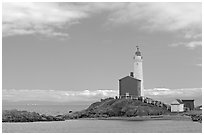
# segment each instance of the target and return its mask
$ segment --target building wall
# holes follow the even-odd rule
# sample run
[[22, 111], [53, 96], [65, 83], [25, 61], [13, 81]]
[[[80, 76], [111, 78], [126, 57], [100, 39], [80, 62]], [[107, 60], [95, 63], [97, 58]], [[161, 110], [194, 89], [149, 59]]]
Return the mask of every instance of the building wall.
[[137, 97], [141, 96], [141, 81], [131, 77], [128, 76], [119, 80], [119, 95], [121, 96], [125, 96], [127, 92], [128, 94], [129, 92], [129, 95], [133, 97]]
[[194, 100], [182, 100], [183, 104], [184, 102], [184, 107], [186, 107], [190, 109], [191, 110], [195, 109], [194, 108]]
[[184, 104], [175, 104], [171, 105], [171, 112], [183, 112], [184, 110]]

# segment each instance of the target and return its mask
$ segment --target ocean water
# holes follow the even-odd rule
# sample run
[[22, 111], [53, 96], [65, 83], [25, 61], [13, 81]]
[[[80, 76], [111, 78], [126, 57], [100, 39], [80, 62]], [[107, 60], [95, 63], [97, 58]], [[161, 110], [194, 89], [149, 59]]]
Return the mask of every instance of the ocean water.
[[[5, 133], [202, 133], [202, 124], [197, 122], [187, 121], [164, 120], [146, 121], [135, 121], [115, 120], [66, 120], [68, 121], [45, 122], [20, 123], [2, 123], [2, 132]], [[15, 109], [22, 110], [33, 111], [44, 114], [56, 115], [60, 114], [64, 114], [70, 111], [70, 110], [75, 111], [86, 109], [90, 105], [4, 105], [3, 103], [2, 110], [11, 109]]]
[[10, 109], [24, 110], [32, 112], [32, 111], [37, 112], [41, 114], [54, 115], [64, 114], [69, 112], [70, 111], [78, 111], [88, 108], [89, 105], [4, 105], [3, 103], [2, 110], [12, 110]]
[[68, 121], [52, 122], [44, 122], [22, 123], [3, 123], [2, 126], [2, 132], [5, 133], [201, 133], [202, 131], [202, 124], [197, 122], [187, 121], [164, 120], [146, 121], [135, 121], [113, 120], [66, 120]]

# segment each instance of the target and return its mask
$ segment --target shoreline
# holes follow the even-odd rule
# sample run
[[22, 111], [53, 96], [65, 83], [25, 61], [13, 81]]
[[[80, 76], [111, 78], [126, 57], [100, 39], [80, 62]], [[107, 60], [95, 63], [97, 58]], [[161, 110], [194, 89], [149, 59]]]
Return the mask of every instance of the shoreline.
[[[193, 122], [190, 116], [173, 115], [163, 115], [157, 116], [158, 115], [154, 116], [143, 116], [127, 117], [110, 117], [104, 118], [106, 117], [92, 118], [83, 118], [73, 119], [69, 119], [63, 120], [69, 122], [67, 121], [82, 120], [109, 120], [126, 121], [153, 121], [157, 120], [155, 121], [162, 120], [168, 120], [185, 121], [191, 121]], [[4, 123], [36, 123], [41, 122], [39, 123], [44, 123], [49, 122], [47, 123], [54, 122], [64, 122], [62, 121], [35, 121], [31, 122], [1, 122]]]
[[187, 116], [183, 116], [177, 115], [179, 116], [173, 115], [163, 115], [157, 116], [157, 115], [155, 116], [143, 116], [127, 117], [110, 117], [104, 118], [106, 117], [92, 118], [87, 118], [71, 119], [72, 120], [118, 120], [133, 121], [144, 121], [159, 120], [170, 120], [185, 121], [192, 121], [191, 117]]
[[[15, 110], [7, 111], [9, 110], [4, 110], [3, 113], [2, 123], [16, 123], [21, 122], [19, 123], [30, 122], [43, 122], [58, 121], [81, 120], [111, 120], [136, 121], [144, 121], [163, 120], [168, 120], [187, 121], [197, 121], [195, 120], [197, 119], [193, 120], [192, 115], [180, 114], [172, 114], [154, 115], [134, 116], [130, 117], [126, 116], [103, 116], [103, 115], [96, 117], [88, 117], [90, 116], [83, 117], [79, 118], [81, 117], [69, 117], [65, 118], [66, 115], [54, 116], [52, 116], [48, 115], [48, 116], [34, 112], [20, 111]], [[198, 122], [202, 122], [202, 118], [201, 117], [201, 121]], [[19, 117], [20, 116], [22, 117]]]

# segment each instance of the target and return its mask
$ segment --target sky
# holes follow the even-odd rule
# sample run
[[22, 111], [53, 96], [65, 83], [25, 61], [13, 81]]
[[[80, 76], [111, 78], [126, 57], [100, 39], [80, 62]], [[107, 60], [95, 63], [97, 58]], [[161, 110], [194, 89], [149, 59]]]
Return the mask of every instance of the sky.
[[2, 99], [6, 101], [27, 101], [31, 100], [40, 101], [70, 102], [77, 101], [93, 101], [101, 98], [118, 95], [118, 80], [123, 77], [127, 76], [133, 69], [133, 56], [137, 46], [139, 46], [143, 57], [143, 67], [145, 95], [166, 102], [170, 102], [176, 98], [195, 99], [198, 104], [201, 104], [202, 94], [202, 11], [202, 3], [139, 3], [133, 2], [123, 3], [119, 2], [107, 3], [47, 3], [30, 3], [2, 3], [2, 10]]

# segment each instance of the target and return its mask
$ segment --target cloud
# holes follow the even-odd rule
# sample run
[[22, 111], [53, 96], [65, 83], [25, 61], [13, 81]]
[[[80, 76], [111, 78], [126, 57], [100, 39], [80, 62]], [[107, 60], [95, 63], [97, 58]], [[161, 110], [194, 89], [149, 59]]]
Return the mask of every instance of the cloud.
[[196, 64], [197, 66], [202, 67], [202, 64]]
[[[151, 89], [145, 89], [145, 91], [144, 91], [146, 95], [171, 95], [175, 96], [178, 94], [187, 95], [185, 96], [190, 96], [193, 94], [191, 93], [198, 94], [200, 91], [201, 93], [201, 88], [190, 88], [176, 89], [160, 88], [155, 88]], [[179, 96], [181, 96], [181, 95], [177, 95]], [[155, 94], [156, 93], [158, 94]]]
[[[44, 101], [65, 102], [93, 102], [98, 101], [102, 98], [113, 97], [118, 96], [118, 90], [88, 90], [78, 91], [58, 90], [32, 90], [24, 89], [20, 90], [12, 89], [6, 90], [8, 89], [3, 89], [2, 95], [2, 99], [6, 101], [11, 101], [15, 102], [20, 101]], [[173, 100], [177, 98], [188, 99], [196, 99], [196, 103], [197, 102], [201, 103], [202, 97], [202, 89], [200, 88], [189, 88], [177, 89], [159, 88], [155, 88], [153, 89], [145, 89], [144, 92], [145, 96], [158, 100], [159, 100], [165, 103], [169, 103]]]
[[145, 96], [150, 97], [154, 99], [159, 100], [166, 103], [170, 103], [174, 100], [178, 98], [183, 99], [194, 99], [196, 103], [197, 104], [201, 104], [202, 102], [202, 88], [190, 88], [174, 89], [159, 88], [155, 88], [153, 89], [146, 89], [144, 92]]
[[184, 46], [190, 49], [193, 49], [200, 46], [201, 48], [202, 44], [202, 41], [192, 41], [188, 42], [182, 42], [174, 43], [168, 46], [175, 47], [180, 46]]
[[202, 37], [202, 34], [200, 33], [197, 34], [192, 32], [186, 32], [184, 36], [186, 39], [197, 39]]
[[171, 31], [182, 30], [186, 30], [188, 29], [193, 31], [197, 29], [200, 30], [202, 25], [202, 16], [201, 3], [129, 3], [123, 8], [119, 10], [118, 10], [111, 15], [110, 21], [116, 23], [131, 23], [135, 24], [139, 26], [142, 23], [144, 29], [146, 29], [154, 31]]
[[[202, 38], [202, 4], [200, 3], [191, 3], [187, 2], [179, 3], [169, 3], [165, 2], [167, 3], [131, 3], [125, 4], [122, 8], [118, 9], [110, 14], [109, 19], [109, 24], [118, 25], [123, 25], [130, 24], [134, 26], [140, 30], [151, 33], [164, 32], [172, 33], [177, 37], [181, 37], [184, 42], [179, 41], [178, 43], [174, 43], [169, 46], [184, 46], [190, 49], [193, 49], [202, 45], [201, 36]], [[192, 40], [187, 42], [185, 40]]]
[[2, 19], [3, 21], [3, 36], [19, 35], [30, 34], [40, 34], [48, 36], [63, 36], [65, 37], [69, 35], [64, 31], [71, 25], [79, 23], [81, 19], [84, 19], [90, 17], [94, 14], [98, 14], [103, 12], [107, 14], [107, 24], [119, 25], [122, 24], [132, 24], [148, 32], [163, 31], [167, 31], [169, 32], [181, 30], [184, 31], [184, 37], [189, 38], [195, 38], [201, 36], [201, 28], [202, 24], [201, 3], [148, 3], [128, 2], [124, 3], [120, 2], [106, 3], [101, 2], [97, 3], [85, 3], [79, 2], [81, 3], [3, 3], [2, 7], [3, 11]]
[[91, 16], [92, 14], [99, 13], [103, 11], [106, 11], [113, 10], [124, 4], [120, 3], [70, 3], [72, 2], [66, 3], [30, 3], [32, 2], [26, 3], [20, 2], [16, 3], [12, 3], [8, 2], [10, 3], [3, 3], [2, 7], [3, 11], [2, 19], [3, 21], [3, 26], [2, 28], [3, 32], [3, 36], [23, 35], [34, 34], [39, 34], [44, 35], [50, 37], [50, 36], [54, 36], [67, 37], [69, 33], [65, 32], [67, 28], [74, 24], [78, 24], [81, 19], [87, 18]]
[[64, 102], [68, 102], [79, 101], [77, 102], [84, 101], [94, 101], [102, 99], [100, 98], [113, 97], [118, 95], [118, 92], [114, 90], [98, 90], [92, 91], [88, 90], [80, 91], [75, 91], [57, 90], [32, 90], [24, 89], [20, 90], [12, 89], [6, 90], [8, 89], [3, 89], [2, 95], [2, 99], [8, 101], [16, 101], [14, 102], [21, 101], [47, 101]]
[[83, 12], [79, 11], [72, 8], [72, 6], [67, 6], [65, 9], [61, 4], [57, 3], [23, 3], [20, 2], [16, 3], [3, 3], [2, 7], [3, 11], [2, 16], [3, 26], [2, 28], [3, 32], [3, 36], [21, 35], [30, 34], [40, 34], [48, 36], [61, 36], [65, 37], [69, 35], [65, 32], [61, 32], [63, 31], [61, 30], [77, 22], [78, 20], [82, 18], [86, 18], [87, 16], [88, 15]]

